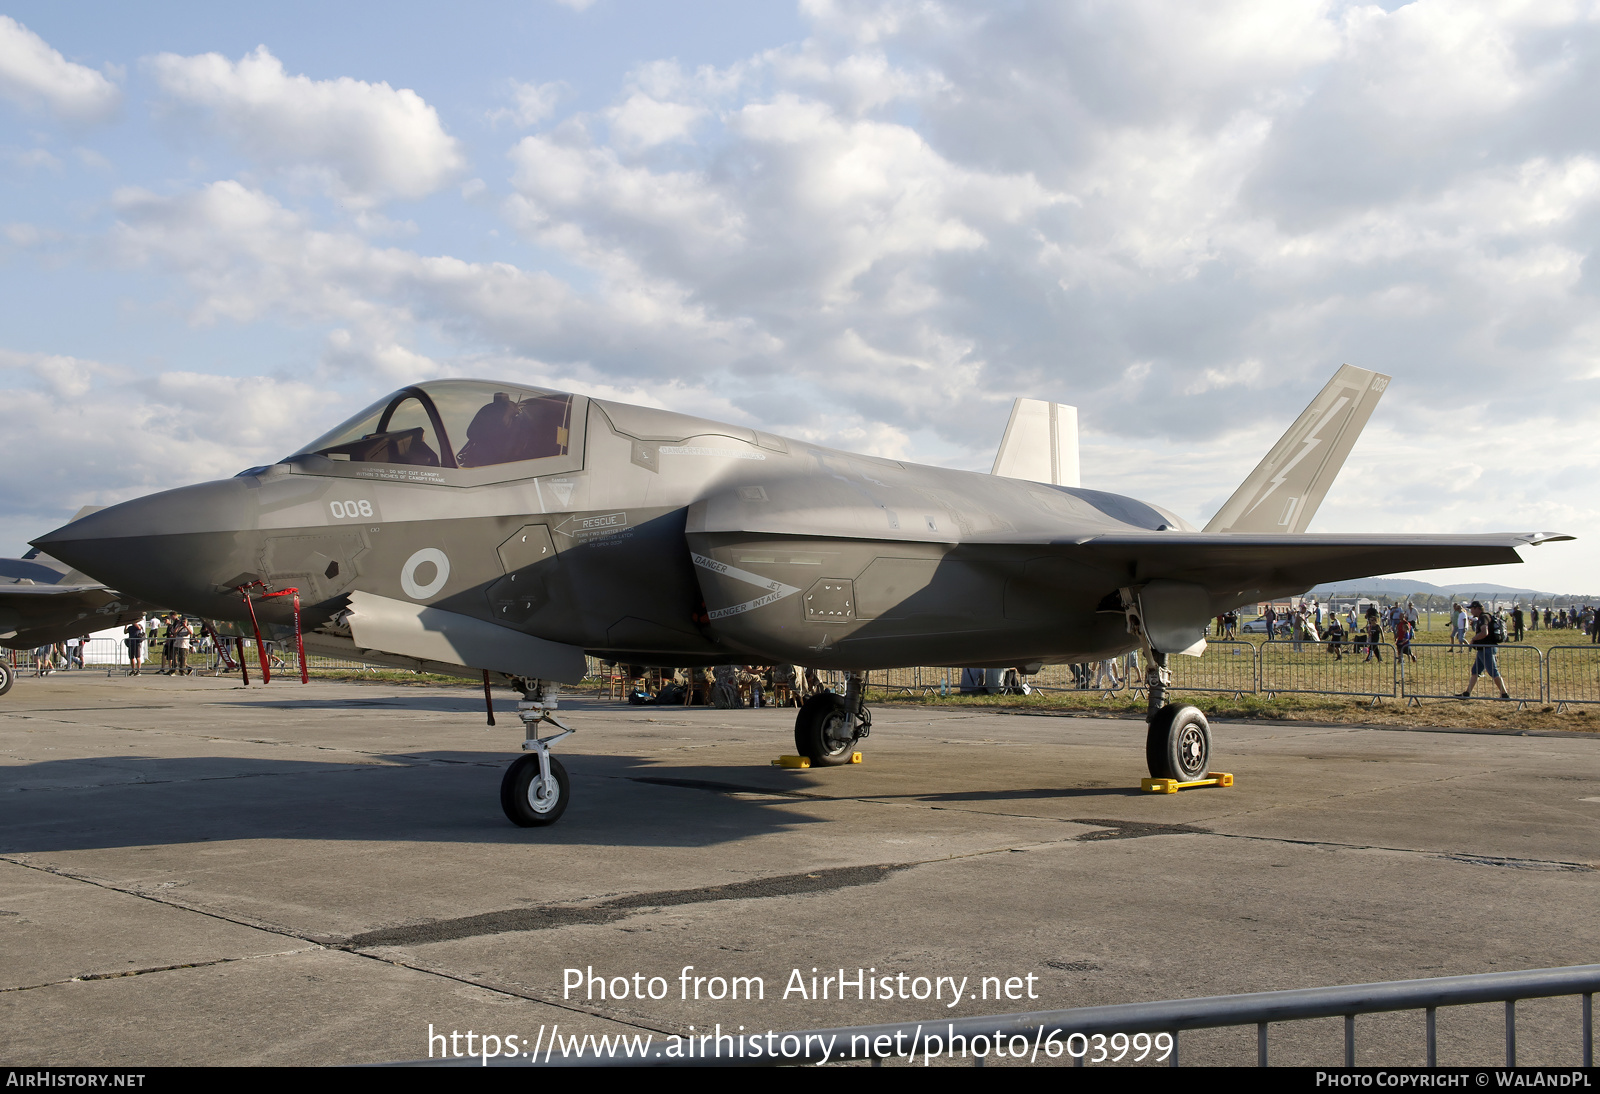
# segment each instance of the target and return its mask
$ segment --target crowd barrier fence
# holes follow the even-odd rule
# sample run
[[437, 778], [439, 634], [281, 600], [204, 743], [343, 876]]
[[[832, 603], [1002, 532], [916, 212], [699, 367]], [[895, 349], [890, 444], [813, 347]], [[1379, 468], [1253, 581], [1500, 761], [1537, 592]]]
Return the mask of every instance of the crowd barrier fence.
[[[1411, 647], [1412, 658], [1401, 660], [1399, 667], [1402, 693], [1410, 704], [1424, 698], [1458, 698], [1468, 685], [1476, 658], [1476, 650], [1446, 645], [1413, 643]], [[1536, 646], [1505, 644], [1498, 647], [1497, 666], [1512, 700], [1520, 707], [1529, 702], [1544, 702], [1545, 693], [1545, 658]], [[1474, 685], [1474, 698], [1498, 699], [1500, 694], [1492, 679], [1484, 678]]]
[[[1254, 643], [1232, 641], [1212, 641], [1199, 657], [1169, 657], [1172, 678], [1171, 689], [1189, 692], [1225, 693], [1237, 697], [1258, 692], [1260, 675], [1260, 653]], [[1143, 680], [1138, 680], [1139, 690], [1143, 690]]]
[[1317, 694], [1367, 697], [1375, 701], [1396, 696], [1395, 646], [1391, 643], [1338, 643], [1303, 640], [1265, 643], [1257, 649], [1261, 693], [1271, 696], [1279, 694]]
[[1545, 702], [1556, 704], [1558, 710], [1564, 710], [1567, 705], [1600, 703], [1600, 645], [1591, 644], [1580, 646], [1552, 646], [1545, 653]]
[[[1442, 643], [1412, 643], [1404, 657], [1392, 642], [1381, 642], [1370, 651], [1365, 643], [1283, 639], [1266, 642], [1212, 640], [1200, 657], [1171, 657], [1172, 692], [1247, 695], [1314, 694], [1417, 701], [1459, 698], [1469, 682], [1475, 651]], [[1562, 710], [1572, 704], [1600, 704], [1600, 644], [1539, 647], [1508, 643], [1498, 647], [1497, 664], [1511, 699], [1519, 705], [1544, 702]], [[1143, 665], [1137, 656], [1129, 655], [1083, 665], [1053, 664], [1015, 680], [1032, 691], [1091, 694], [1107, 698], [1144, 692]], [[914, 696], [961, 694], [964, 669], [951, 666], [913, 666], [870, 671], [868, 689]], [[120, 638], [94, 638], [83, 648], [83, 668], [112, 674], [128, 670], [128, 651]], [[196, 636], [188, 653], [188, 666], [197, 675], [214, 675], [231, 670], [206, 637]], [[355, 659], [313, 653], [306, 656], [308, 671], [373, 672], [391, 668]], [[268, 643], [273, 674], [298, 674], [299, 667], [292, 644]], [[586, 657], [586, 679], [615, 682], [617, 668], [597, 658]], [[2, 654], [23, 677], [34, 667], [32, 650], [7, 650]], [[849, 677], [841, 670], [819, 670], [816, 674], [823, 687], [842, 692]], [[141, 671], [159, 667], [163, 658], [160, 640], [142, 648]], [[1492, 680], [1478, 680], [1471, 700], [1499, 700]], [[254, 678], [259, 661], [253, 640], [245, 639], [245, 653]], [[230, 661], [238, 658], [234, 639], [223, 639]], [[60, 672], [65, 666], [58, 656], [52, 666]]]

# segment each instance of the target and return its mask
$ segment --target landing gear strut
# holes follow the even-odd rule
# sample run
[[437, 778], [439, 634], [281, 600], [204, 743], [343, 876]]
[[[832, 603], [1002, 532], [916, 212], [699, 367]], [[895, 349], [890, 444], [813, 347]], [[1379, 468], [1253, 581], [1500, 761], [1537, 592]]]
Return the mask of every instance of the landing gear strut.
[[851, 672], [844, 696], [828, 691], [811, 696], [800, 708], [795, 725], [795, 743], [798, 754], [809, 758], [814, 766], [837, 766], [849, 763], [857, 741], [870, 734], [871, 718], [864, 701], [866, 677], [864, 672]]
[[1210, 736], [1208, 722], [1200, 710], [1192, 706], [1166, 703], [1166, 694], [1171, 681], [1167, 655], [1146, 649], [1149, 666], [1146, 673], [1147, 705], [1147, 765], [1152, 778], [1176, 779], [1179, 783], [1207, 778], [1209, 771]]
[[[519, 827], [533, 827], [553, 824], [564, 812], [570, 799], [570, 779], [563, 765], [551, 753], [551, 746], [576, 732], [559, 720], [554, 713], [559, 704], [559, 686], [553, 681], [533, 680], [528, 682], [524, 700], [518, 702], [518, 715], [524, 724], [526, 738], [521, 747], [530, 753], [519, 758], [511, 764], [502, 780], [501, 803], [506, 816]], [[537, 732], [546, 722], [561, 731], [541, 739]]]

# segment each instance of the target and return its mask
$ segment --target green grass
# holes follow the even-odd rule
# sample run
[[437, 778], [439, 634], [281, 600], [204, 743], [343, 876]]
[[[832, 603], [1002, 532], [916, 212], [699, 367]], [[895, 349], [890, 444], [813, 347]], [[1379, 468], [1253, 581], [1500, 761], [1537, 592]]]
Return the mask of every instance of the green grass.
[[[1378, 702], [1330, 695], [1220, 695], [1212, 693], [1177, 692], [1171, 701], [1194, 705], [1215, 720], [1249, 720], [1514, 730], [1541, 729], [1600, 732], [1600, 708], [1575, 708], [1557, 714], [1555, 706], [1530, 703], [1518, 712], [1516, 704], [1487, 700], [1421, 700], [1418, 705], [1408, 705], [1404, 700], [1383, 699]], [[871, 689], [867, 700], [877, 706], [996, 710], [1055, 715], [1143, 718], [1146, 710], [1144, 696], [1117, 695], [1108, 698], [1096, 692], [1038, 692], [1025, 696], [915, 695]]]

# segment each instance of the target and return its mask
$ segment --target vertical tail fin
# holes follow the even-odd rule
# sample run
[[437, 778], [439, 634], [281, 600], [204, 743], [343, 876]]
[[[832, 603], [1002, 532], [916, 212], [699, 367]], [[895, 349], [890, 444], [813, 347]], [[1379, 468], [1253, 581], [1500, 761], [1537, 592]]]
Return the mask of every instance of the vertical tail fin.
[[1080, 485], [1077, 415], [1077, 407], [1042, 400], [1018, 398], [1015, 402], [992, 471], [992, 475], [1024, 479], [1056, 485], [1076, 487]]
[[1391, 378], [1368, 370], [1343, 364], [1331, 380], [1206, 526], [1205, 532], [1300, 533], [1306, 529]]

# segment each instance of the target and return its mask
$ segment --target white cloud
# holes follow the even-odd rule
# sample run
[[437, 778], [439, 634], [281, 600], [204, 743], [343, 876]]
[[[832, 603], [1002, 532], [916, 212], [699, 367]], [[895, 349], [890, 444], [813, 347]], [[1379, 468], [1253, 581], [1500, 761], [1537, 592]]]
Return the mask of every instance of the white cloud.
[[610, 127], [610, 135], [619, 145], [632, 151], [647, 149], [666, 142], [684, 139], [689, 136], [694, 123], [707, 113], [704, 108], [690, 103], [662, 101], [636, 91], [621, 104], [606, 112]]
[[329, 333], [323, 359], [333, 371], [352, 373], [359, 376], [385, 379], [401, 386], [439, 375], [444, 372], [437, 362], [394, 341], [370, 336], [360, 338], [345, 328], [336, 328]]
[[0, 148], [0, 160], [23, 171], [32, 171], [40, 168], [55, 171], [61, 169], [61, 161], [46, 149], [40, 148], [24, 149]]
[[[251, 179], [176, 191], [123, 190], [114, 201], [113, 253], [143, 273], [164, 272], [185, 286], [195, 324], [272, 323], [317, 329], [327, 341], [314, 369], [337, 384], [395, 384], [427, 372], [494, 374], [650, 402], [911, 459], [935, 456], [986, 469], [1013, 395], [1058, 397], [1082, 407], [1088, 483], [1145, 496], [1203, 522], [1342, 360], [1394, 374], [1396, 380], [1318, 522], [1337, 530], [1511, 526], [1600, 533], [1600, 522], [1575, 491], [1594, 477], [1582, 420], [1599, 408], [1600, 139], [1588, 119], [1600, 79], [1600, 30], [1588, 8], [1489, 3], [1467, 11], [1425, 0], [1390, 11], [1332, 0], [1300, 6], [1013, 3], [814, 1], [803, 6], [815, 33], [718, 69], [652, 61], [609, 89], [608, 105], [563, 117], [555, 85], [515, 85], [503, 119], [538, 128], [509, 149], [509, 199], [490, 171], [461, 187], [462, 201], [500, 212], [531, 247], [458, 254], [517, 254], [520, 265], [425, 252], [366, 209], [327, 223]], [[288, 172], [320, 171], [356, 203], [424, 191], [455, 175], [459, 153], [425, 103], [380, 85], [289, 77], [261, 50], [236, 64], [217, 57], [163, 58], [160, 79], [171, 100], [205, 110], [262, 165]], [[328, 137], [364, 109], [432, 134], [432, 160]], [[1554, 546], [1529, 557], [1544, 560], [1600, 557]]]
[[[146, 375], [126, 367], [66, 356], [0, 350], [0, 398], [6, 407], [10, 450], [34, 454], [27, 474], [6, 476], [0, 483], [0, 530], [18, 551], [23, 542], [60, 524], [83, 504], [111, 504], [155, 491], [234, 474], [246, 467], [274, 461], [303, 444], [331, 419], [325, 387], [267, 376], [227, 377], [176, 370]], [[247, 393], [248, 413], [239, 410]]]
[[525, 83], [513, 80], [509, 82], [512, 106], [491, 111], [489, 117], [491, 121], [508, 121], [521, 126], [531, 126], [553, 115], [558, 101], [571, 90], [564, 82], [557, 81], [540, 84]]
[[27, 109], [43, 108], [60, 120], [73, 123], [84, 123], [104, 120], [115, 112], [121, 101], [121, 91], [100, 72], [69, 61], [36, 34], [10, 17], [0, 15], [0, 96]]
[[419, 198], [444, 187], [461, 173], [466, 163], [458, 142], [446, 133], [436, 111], [414, 91], [345, 78], [320, 81], [286, 74], [280, 61], [262, 45], [235, 63], [216, 53], [185, 57], [165, 52], [149, 60], [150, 70], [171, 104], [198, 111], [247, 156], [267, 167], [311, 175], [336, 195], [356, 206], [391, 198]]

